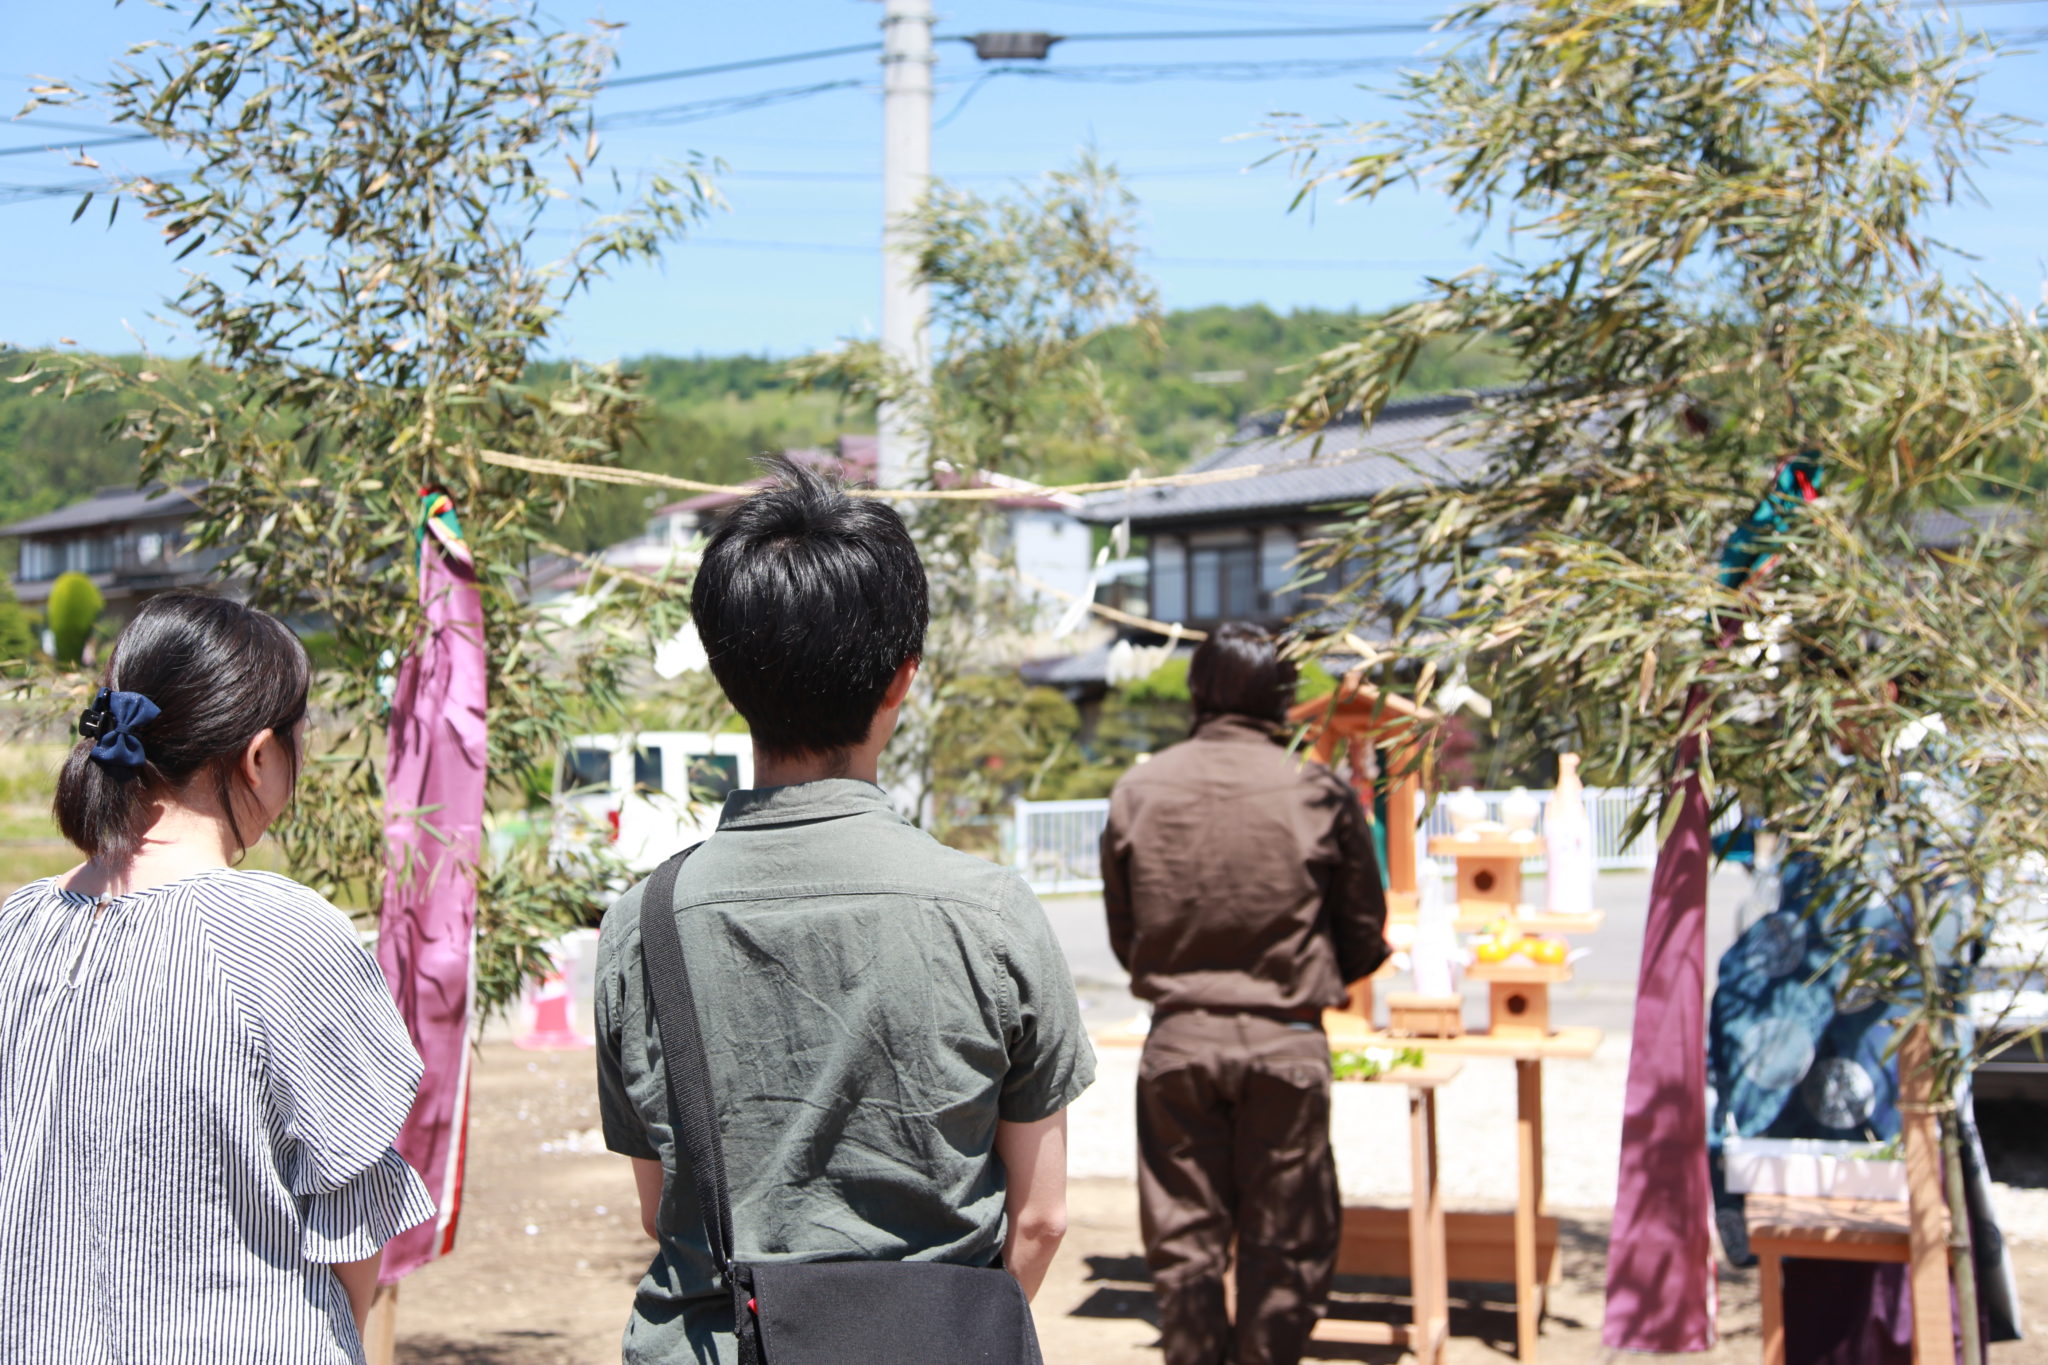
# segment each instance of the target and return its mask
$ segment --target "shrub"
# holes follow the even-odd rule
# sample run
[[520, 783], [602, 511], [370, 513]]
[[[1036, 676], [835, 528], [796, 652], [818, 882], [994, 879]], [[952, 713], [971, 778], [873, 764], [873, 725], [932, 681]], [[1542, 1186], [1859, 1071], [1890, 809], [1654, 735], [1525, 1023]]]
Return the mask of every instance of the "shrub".
[[90, 579], [79, 572], [69, 572], [60, 576], [52, 586], [46, 610], [46, 619], [53, 638], [54, 656], [59, 664], [75, 667], [81, 663], [84, 647], [104, 606], [103, 596]]

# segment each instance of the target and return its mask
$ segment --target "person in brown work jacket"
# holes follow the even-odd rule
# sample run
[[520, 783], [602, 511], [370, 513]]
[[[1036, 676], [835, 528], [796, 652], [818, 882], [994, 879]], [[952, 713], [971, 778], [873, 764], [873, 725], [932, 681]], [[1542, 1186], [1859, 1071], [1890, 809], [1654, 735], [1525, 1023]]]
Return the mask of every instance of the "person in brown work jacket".
[[[1141, 1224], [1160, 1309], [1166, 1365], [1295, 1365], [1326, 1305], [1339, 1241], [1339, 1201], [1329, 1135], [1331, 1067], [1320, 1011], [1345, 1002], [1348, 983], [1369, 975], [1386, 958], [1384, 895], [1366, 818], [1351, 787], [1327, 768], [1289, 753], [1282, 727], [1297, 675], [1265, 629], [1229, 622], [1196, 649], [1187, 676], [1197, 715], [1192, 737], [1134, 768], [1116, 783], [1102, 840], [1104, 896], [1112, 947], [1154, 1012], [1138, 1082]], [[1227, 1319], [1223, 1280], [1236, 1238], [1236, 1326]]]

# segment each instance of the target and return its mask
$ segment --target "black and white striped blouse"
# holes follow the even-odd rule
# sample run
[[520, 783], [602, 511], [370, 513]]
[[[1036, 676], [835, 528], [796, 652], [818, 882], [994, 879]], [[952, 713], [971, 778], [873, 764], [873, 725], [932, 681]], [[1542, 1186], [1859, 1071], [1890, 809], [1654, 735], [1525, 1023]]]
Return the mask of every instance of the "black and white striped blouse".
[[258, 1362], [327, 1365], [362, 1361], [362, 1347], [332, 1263], [358, 1260], [435, 1212], [428, 1191], [391, 1146], [411, 1106], [422, 1069], [382, 978], [339, 911], [299, 884], [269, 873], [218, 869], [101, 903], [40, 880], [0, 904], [0, 1361], [60, 1365], [235, 1365]]

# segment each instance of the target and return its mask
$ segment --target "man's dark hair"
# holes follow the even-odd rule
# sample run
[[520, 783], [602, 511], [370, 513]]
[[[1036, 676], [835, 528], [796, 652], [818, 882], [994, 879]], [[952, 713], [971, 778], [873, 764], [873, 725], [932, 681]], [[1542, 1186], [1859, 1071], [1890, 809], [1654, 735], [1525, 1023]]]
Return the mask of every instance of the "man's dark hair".
[[266, 732], [275, 732], [296, 778], [299, 761], [296, 727], [307, 714], [311, 667], [305, 649], [279, 619], [231, 599], [193, 591], [177, 591], [149, 598], [121, 632], [99, 682], [105, 689], [143, 694], [160, 712], [138, 730], [145, 761], [134, 770], [108, 768], [92, 758], [93, 738], [76, 740], [58, 778], [52, 809], [63, 835], [90, 857], [118, 863], [134, 854], [162, 795], [183, 793], [200, 781], [227, 819], [239, 849], [248, 846], [233, 799], [236, 768], [250, 740]]
[[905, 660], [922, 656], [929, 611], [927, 580], [917, 550], [900, 515], [881, 500], [850, 497], [836, 480], [785, 460], [770, 462], [771, 484], [732, 509], [711, 537], [695, 577], [690, 607], [715, 676], [764, 752], [784, 756], [820, 755], [850, 748], [865, 740], [890, 682]]
[[1188, 685], [1198, 720], [1211, 715], [1234, 714], [1272, 722], [1283, 721], [1296, 689], [1298, 671], [1295, 662], [1281, 655], [1275, 637], [1262, 626], [1245, 622], [1225, 622], [1214, 630], [1196, 649], [1189, 665]]

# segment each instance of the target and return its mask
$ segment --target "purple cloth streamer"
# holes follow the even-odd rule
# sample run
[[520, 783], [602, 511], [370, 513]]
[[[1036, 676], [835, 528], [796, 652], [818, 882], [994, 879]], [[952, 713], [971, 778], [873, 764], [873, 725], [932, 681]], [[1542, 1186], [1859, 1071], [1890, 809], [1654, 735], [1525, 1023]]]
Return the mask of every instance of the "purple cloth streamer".
[[420, 1175], [437, 1202], [437, 1218], [403, 1233], [386, 1246], [379, 1280], [389, 1285], [452, 1249], [460, 1205], [468, 1103], [476, 884], [487, 773], [486, 668], [480, 600], [472, 569], [458, 564], [431, 535], [422, 546], [419, 587], [425, 622], [413, 649], [400, 668], [391, 712], [386, 805], [387, 873], [376, 954], [425, 1067], [419, 1095], [396, 1146]]
[[1705, 928], [1710, 839], [1708, 802], [1696, 771], [1700, 740], [1693, 738], [1681, 750], [1680, 814], [1660, 848], [1653, 876], [1634, 1018], [1623, 1125], [1617, 1201], [1610, 1239], [1603, 1341], [1611, 1349], [1649, 1352], [1702, 1352], [1716, 1343], [1716, 1277], [1713, 1263], [1712, 1200], [1706, 1143]]

